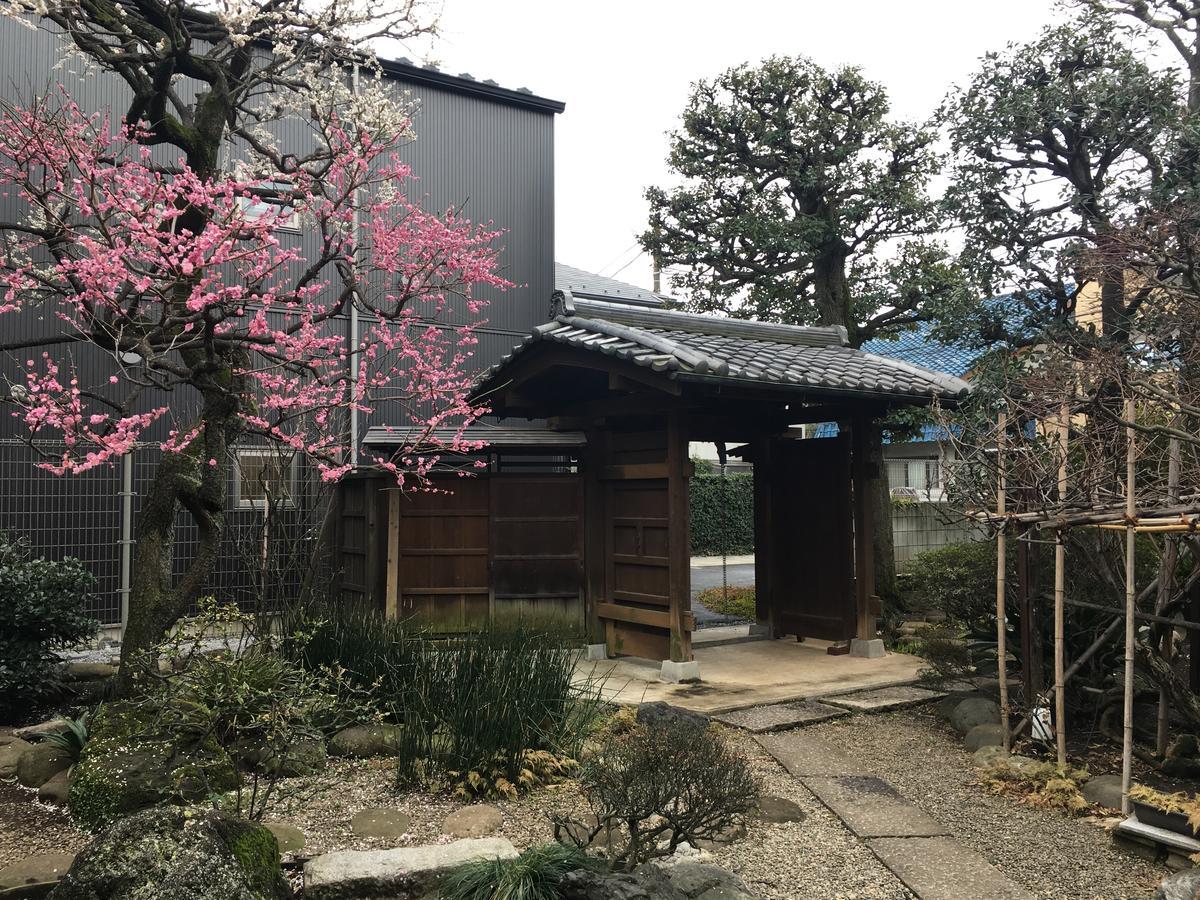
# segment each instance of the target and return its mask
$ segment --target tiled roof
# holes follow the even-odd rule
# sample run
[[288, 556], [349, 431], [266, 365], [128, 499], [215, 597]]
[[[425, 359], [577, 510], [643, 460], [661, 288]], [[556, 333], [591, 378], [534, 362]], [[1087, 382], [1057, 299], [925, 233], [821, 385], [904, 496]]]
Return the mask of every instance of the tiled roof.
[[570, 290], [576, 297], [632, 303], [658, 307], [662, 305], [662, 298], [650, 291], [631, 284], [585, 271], [566, 264], [555, 262], [555, 290]]
[[902, 333], [893, 338], [878, 338], [865, 342], [862, 346], [863, 350], [877, 355], [899, 360], [964, 378], [970, 373], [981, 354], [980, 350], [965, 344], [943, 343], [932, 338], [932, 324], [922, 323], [914, 329]]
[[537, 342], [547, 341], [609, 355], [681, 380], [766, 385], [789, 391], [927, 400], [935, 398], [955, 400], [965, 397], [971, 389], [961, 378], [847, 347], [845, 329], [776, 325], [646, 308], [626, 304], [576, 300], [567, 292], [556, 319], [539, 327], [509, 354], [482, 376], [485, 381], [495, 376], [512, 359]]

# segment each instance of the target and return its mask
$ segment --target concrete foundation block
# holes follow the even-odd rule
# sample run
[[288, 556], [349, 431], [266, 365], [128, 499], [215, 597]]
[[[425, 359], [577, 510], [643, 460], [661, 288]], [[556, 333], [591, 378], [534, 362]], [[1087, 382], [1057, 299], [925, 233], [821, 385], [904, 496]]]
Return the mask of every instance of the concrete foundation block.
[[882, 639], [856, 639], [851, 640], [850, 655], [854, 657], [867, 658], [881, 658], [885, 656], [885, 651], [884, 644]]
[[589, 660], [604, 660], [608, 658], [608, 653], [607, 644], [603, 643], [586, 645], [584, 649], [584, 659]]
[[754, 622], [749, 625], [749, 635], [756, 636], [770, 637], [770, 623], [763, 621], [765, 622]]
[[686, 662], [676, 662], [668, 660], [663, 660], [660, 675], [660, 681], [668, 683], [678, 683], [700, 681], [699, 663], [694, 660]]

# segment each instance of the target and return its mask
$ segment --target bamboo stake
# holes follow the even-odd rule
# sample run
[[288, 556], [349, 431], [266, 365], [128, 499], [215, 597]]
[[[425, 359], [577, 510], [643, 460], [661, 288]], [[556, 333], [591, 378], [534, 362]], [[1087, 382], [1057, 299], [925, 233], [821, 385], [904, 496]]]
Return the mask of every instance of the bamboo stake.
[[[1164, 557], [1160, 565], [1159, 586], [1155, 612], [1161, 614], [1169, 601], [1175, 579], [1179, 548], [1178, 541], [1168, 538], [1164, 550]], [[1159, 757], [1165, 757], [1169, 736], [1169, 696], [1166, 688], [1160, 687], [1157, 715], [1156, 752]], [[1181, 449], [1179, 439], [1173, 436], [1169, 442], [1167, 503], [1176, 502], [1179, 489], [1181, 458]], [[1174, 627], [1162, 630], [1162, 652], [1164, 660], [1170, 661], [1174, 636]]]
[[[1065, 546], [1064, 533], [1061, 529], [1056, 532], [1055, 549], [1054, 630], [1055, 714], [1055, 728], [1057, 759], [1058, 766], [1063, 769], [1066, 765], [1065, 690], [1065, 645], [1064, 634], [1065, 564]], [[1060, 505], [1065, 505], [1067, 492], [1067, 461], [1070, 415], [1069, 404], [1063, 403], [1058, 426], [1058, 439], [1060, 458], [1058, 477], [1058, 492]]]
[[[1136, 600], [1135, 568], [1136, 560], [1136, 529], [1133, 519], [1136, 510], [1135, 495], [1135, 477], [1136, 441], [1134, 428], [1130, 424], [1126, 429], [1127, 457], [1125, 492], [1126, 496], [1126, 509], [1129, 521], [1126, 531], [1125, 636], [1124, 715], [1122, 769], [1122, 813], [1128, 817], [1130, 810], [1129, 794], [1131, 782], [1133, 747], [1134, 685], [1134, 648], [1136, 637], [1135, 622]], [[1127, 422], [1133, 422], [1134, 402], [1132, 398], [1126, 398], [1124, 406], [1124, 417]]]
[[[999, 687], [1003, 750], [1007, 753], [1011, 749], [1007, 667], [1006, 622], [1006, 527], [1002, 525], [997, 531], [996, 544], [997, 557], [996, 584], [996, 619]], [[997, 456], [998, 473], [997, 514], [1002, 517], [1006, 512], [1006, 474], [1005, 459], [1007, 416], [1003, 410], [998, 417]]]

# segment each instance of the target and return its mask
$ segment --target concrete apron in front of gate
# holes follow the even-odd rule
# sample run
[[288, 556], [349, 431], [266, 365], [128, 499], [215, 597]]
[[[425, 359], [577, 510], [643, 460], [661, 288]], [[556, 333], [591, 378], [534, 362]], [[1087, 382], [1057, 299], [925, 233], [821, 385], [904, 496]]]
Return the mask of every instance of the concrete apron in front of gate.
[[606, 698], [625, 704], [663, 701], [710, 715], [749, 707], [914, 682], [924, 662], [913, 655], [893, 653], [874, 659], [828, 654], [829, 642], [809, 639], [801, 643], [789, 638], [707, 647], [697, 642], [693, 653], [699, 665], [701, 682], [670, 685], [659, 680], [661, 662], [626, 657], [597, 661], [581, 661], [577, 668], [578, 678], [601, 681]]

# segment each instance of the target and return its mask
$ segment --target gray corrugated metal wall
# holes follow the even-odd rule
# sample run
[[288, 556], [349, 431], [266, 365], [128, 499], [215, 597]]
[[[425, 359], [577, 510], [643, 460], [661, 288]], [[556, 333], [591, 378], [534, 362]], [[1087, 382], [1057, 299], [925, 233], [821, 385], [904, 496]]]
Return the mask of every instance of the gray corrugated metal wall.
[[[501, 263], [503, 274], [517, 286], [508, 292], [482, 291], [490, 302], [474, 360], [480, 369], [492, 364], [548, 315], [549, 297], [553, 289], [554, 179], [553, 112], [472, 95], [447, 86], [429, 85], [418, 71], [405, 78], [403, 71], [393, 80], [417, 102], [414, 121], [417, 138], [401, 152], [417, 177], [408, 194], [432, 212], [462, 206], [467, 217], [503, 229]], [[21, 425], [10, 416], [0, 414], [0, 528], [30, 534], [38, 550], [52, 556], [74, 553], [86, 557], [103, 581], [97, 611], [107, 623], [116, 620], [116, 549], [119, 539], [119, 474], [111, 469], [78, 480], [54, 481], [52, 476], [32, 473], [33, 453], [19, 442]], [[5, 98], [22, 103], [61, 84], [85, 110], [122, 112], [127, 91], [117, 79], [85, 69], [81, 61], [63, 56], [57, 36], [24, 28], [7, 17], [0, 17], [0, 56]], [[82, 386], [106, 389], [113, 365], [108, 356], [92, 347], [77, 347], [72, 354]], [[4, 340], [35, 336], [55, 323], [32, 312], [0, 317]], [[139, 495], [152, 475], [154, 450], [138, 451], [134, 492]], [[18, 379], [29, 350], [0, 358], [0, 380]], [[362, 424], [395, 423], [403, 416], [399, 405], [384, 404]], [[227, 559], [213, 589], [236, 591], [236, 564]], [[168, 404], [181, 414], [191, 400], [182, 391], [170, 398], [146, 396], [145, 406]], [[182, 560], [195, 537], [185, 517], [181, 516], [178, 533]], [[306, 141], [303, 124], [278, 125], [283, 141]], [[0, 198], [0, 221], [19, 214], [11, 199]], [[160, 441], [169, 422], [146, 437]], [[301, 234], [285, 238], [302, 242], [311, 239]]]

